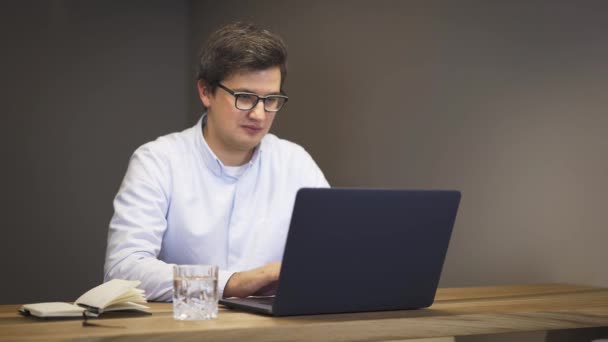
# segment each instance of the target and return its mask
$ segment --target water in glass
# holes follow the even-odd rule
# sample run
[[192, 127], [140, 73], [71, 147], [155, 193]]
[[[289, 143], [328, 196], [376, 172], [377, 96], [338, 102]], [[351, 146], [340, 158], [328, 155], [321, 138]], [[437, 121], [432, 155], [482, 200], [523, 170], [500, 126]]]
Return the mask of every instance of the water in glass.
[[201, 320], [216, 319], [218, 312], [218, 301], [217, 278], [212, 276], [182, 276], [178, 277], [174, 277], [174, 284], [173, 305], [174, 319], [181, 320]]

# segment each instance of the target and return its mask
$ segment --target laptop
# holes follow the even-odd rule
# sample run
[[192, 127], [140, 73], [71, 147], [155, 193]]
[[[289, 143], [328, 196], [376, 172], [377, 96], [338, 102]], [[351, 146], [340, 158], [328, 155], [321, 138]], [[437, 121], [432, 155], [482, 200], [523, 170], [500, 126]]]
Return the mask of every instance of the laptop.
[[461, 196], [459, 191], [443, 190], [394, 190], [374, 189], [302, 188], [297, 193], [283, 257], [276, 295], [272, 297], [223, 298], [219, 302], [227, 307], [269, 315], [282, 316], [415, 309], [428, 307], [433, 303]]

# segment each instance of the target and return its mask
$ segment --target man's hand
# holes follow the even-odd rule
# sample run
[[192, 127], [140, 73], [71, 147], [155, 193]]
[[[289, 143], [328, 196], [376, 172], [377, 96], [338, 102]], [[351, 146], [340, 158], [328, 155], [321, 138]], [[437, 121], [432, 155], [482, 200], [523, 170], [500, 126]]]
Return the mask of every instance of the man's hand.
[[223, 295], [225, 297], [245, 297], [253, 295], [273, 295], [276, 291], [276, 286], [279, 276], [281, 264], [280, 262], [273, 262], [257, 268], [242, 272], [234, 273], [229, 279], [225, 287]]

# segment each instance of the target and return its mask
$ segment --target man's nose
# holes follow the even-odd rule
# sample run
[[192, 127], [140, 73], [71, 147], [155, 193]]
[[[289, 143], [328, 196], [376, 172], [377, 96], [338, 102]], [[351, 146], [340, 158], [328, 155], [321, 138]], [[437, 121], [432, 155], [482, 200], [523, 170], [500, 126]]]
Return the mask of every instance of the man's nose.
[[264, 101], [260, 100], [258, 102], [255, 107], [251, 109], [250, 114], [250, 119], [254, 119], [259, 121], [264, 120], [266, 114], [265, 112], [264, 105]]

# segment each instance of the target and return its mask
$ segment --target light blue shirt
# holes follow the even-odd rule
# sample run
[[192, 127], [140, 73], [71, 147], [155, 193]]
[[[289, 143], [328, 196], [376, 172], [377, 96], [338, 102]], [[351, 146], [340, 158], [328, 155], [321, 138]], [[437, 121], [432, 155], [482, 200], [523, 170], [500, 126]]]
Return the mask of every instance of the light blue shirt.
[[105, 281], [116, 278], [139, 280], [149, 300], [168, 301], [172, 299], [172, 264], [214, 264], [220, 267], [218, 285], [221, 295], [230, 276], [235, 272], [247, 270], [275, 261], [281, 261], [297, 190], [303, 187], [329, 187], [328, 182], [310, 155], [300, 146], [267, 133], [255, 150], [251, 160], [240, 170], [227, 168], [210, 149], [202, 134], [203, 117], [196, 125], [186, 130], [161, 137], [138, 148], [130, 159], [128, 170], [114, 201], [114, 214], [110, 222], [104, 274]]

